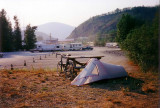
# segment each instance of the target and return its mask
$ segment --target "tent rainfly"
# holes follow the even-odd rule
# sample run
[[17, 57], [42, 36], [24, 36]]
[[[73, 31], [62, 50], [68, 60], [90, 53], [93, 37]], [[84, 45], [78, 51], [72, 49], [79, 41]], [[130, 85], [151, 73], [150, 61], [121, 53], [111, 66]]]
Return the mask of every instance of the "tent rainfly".
[[105, 79], [108, 79], [121, 77], [128, 76], [127, 72], [125, 70], [122, 66], [115, 65], [104, 63], [98, 60], [98, 59], [92, 58], [94, 59], [90, 59], [87, 65], [82, 71], [71, 83], [71, 85], [75, 85], [80, 86], [82, 85], [91, 83], [97, 81]]

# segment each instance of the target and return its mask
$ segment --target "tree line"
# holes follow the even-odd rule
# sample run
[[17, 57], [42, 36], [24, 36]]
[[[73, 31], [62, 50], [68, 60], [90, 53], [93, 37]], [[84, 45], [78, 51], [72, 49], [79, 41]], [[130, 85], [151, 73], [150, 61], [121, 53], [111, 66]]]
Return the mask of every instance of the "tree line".
[[5, 52], [18, 51], [26, 49], [27, 50], [31, 49], [35, 47], [36, 38], [35, 31], [37, 27], [35, 26], [32, 27], [29, 23], [26, 27], [26, 30], [24, 32], [24, 40], [22, 40], [22, 36], [21, 31], [22, 33], [20, 26], [19, 20], [17, 16], [15, 16], [13, 17], [15, 24], [14, 28], [12, 28], [12, 24], [9, 19], [8, 17], [7, 19], [7, 13], [3, 8], [0, 12], [0, 50], [3, 52]]
[[102, 30], [98, 33], [95, 39], [94, 44], [97, 46], [105, 46], [106, 42], [111, 42], [113, 41], [118, 42], [118, 43], [122, 50], [126, 52], [127, 55], [134, 63], [139, 65], [142, 71], [146, 72], [147, 71], [158, 71], [158, 38], [159, 16], [158, 12], [159, 8], [159, 6], [154, 6], [156, 7], [135, 7], [131, 9], [128, 10], [128, 9], [122, 11], [116, 10], [118, 11], [114, 13], [116, 13], [120, 12], [121, 13], [119, 17], [118, 15], [118, 19], [119, 19], [117, 23], [116, 29], [110, 30], [109, 32], [105, 29], [103, 33]]
[[159, 24], [158, 19], [159, 21], [158, 11], [157, 13], [155, 16], [155, 17], [152, 22], [146, 22], [140, 19], [138, 19], [128, 14], [123, 14], [118, 24], [117, 25], [117, 33], [116, 40], [119, 44], [122, 50], [126, 51], [126, 52], [128, 56], [133, 62], [137, 64], [141, 67], [142, 71], [158, 71], [158, 30]]
[[[159, 8], [159, 6], [150, 7], [146, 7], [142, 6], [143, 7], [136, 7], [128, 8], [118, 9], [118, 8], [114, 11], [109, 13], [98, 16], [93, 17], [90, 21], [92, 21], [91, 26], [93, 25], [97, 28], [96, 31], [97, 32], [96, 35], [98, 35], [94, 38], [94, 42], [96, 46], [105, 46], [106, 44], [106, 42], [114, 42], [116, 41], [115, 37], [117, 36], [117, 26], [116, 26], [120, 20], [121, 16], [124, 14], [128, 14], [137, 19], [141, 19], [141, 23], [148, 22], [152, 22], [152, 21], [154, 18], [156, 13]], [[94, 30], [93, 32], [95, 32]]]

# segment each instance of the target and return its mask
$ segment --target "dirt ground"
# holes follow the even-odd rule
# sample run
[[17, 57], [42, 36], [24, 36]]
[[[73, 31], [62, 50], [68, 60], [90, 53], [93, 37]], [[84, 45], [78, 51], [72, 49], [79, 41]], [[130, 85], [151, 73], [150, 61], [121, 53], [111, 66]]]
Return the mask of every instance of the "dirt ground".
[[[14, 68], [23, 69], [37, 69], [41, 68], [45, 69], [52, 68], [50, 69], [56, 68], [57, 64], [57, 63], [60, 59], [60, 55], [57, 59], [55, 53], [57, 52], [51, 53], [53, 52], [40, 53], [22, 52], [14, 52], [12, 53], [6, 53], [4, 57], [5, 58], [0, 58], [0, 69], [10, 69], [12, 64]], [[121, 49], [116, 48], [98, 47], [94, 47], [94, 50], [90, 51], [70, 51], [60, 52], [58, 53], [66, 54], [70, 54], [74, 56], [92, 55], [96, 56], [99, 55], [106, 56], [102, 58], [101, 61], [108, 63], [120, 65], [124, 66], [127, 71], [129, 71], [128, 67], [130, 68], [128, 65], [128, 59], [124, 56], [120, 50]], [[88, 61], [88, 59], [80, 59], [80, 61]], [[34, 59], [35, 62], [33, 62], [33, 57]], [[26, 66], [23, 65], [26, 64]]]
[[[36, 63], [32, 63], [32, 57], [28, 60], [27, 65], [24, 69], [23, 65], [21, 69], [8, 70], [10, 69], [0, 69], [0, 108], [51, 108], [64, 107], [68, 108], [72, 107], [79, 108], [98, 108], [96, 107], [103, 108], [158, 108], [159, 97], [158, 92], [158, 73], [149, 72], [145, 73], [140, 72], [139, 68], [131, 62], [125, 57], [123, 52], [118, 49], [111, 49], [103, 47], [97, 47], [92, 51], [78, 51], [60, 52], [63, 53], [69, 53], [72, 55], [101, 55], [105, 56], [100, 60], [104, 62], [118, 65], [122, 65], [128, 73], [129, 77], [122, 78], [99, 81], [91, 84], [85, 85], [79, 87], [70, 85], [71, 80], [65, 79], [62, 75], [58, 76], [55, 68], [57, 63], [61, 58], [56, 58], [54, 54], [47, 55], [47, 58], [43, 57], [42, 60], [38, 60], [39, 55], [33, 56], [38, 58]], [[79, 60], [82, 61], [88, 61], [87, 60]]]

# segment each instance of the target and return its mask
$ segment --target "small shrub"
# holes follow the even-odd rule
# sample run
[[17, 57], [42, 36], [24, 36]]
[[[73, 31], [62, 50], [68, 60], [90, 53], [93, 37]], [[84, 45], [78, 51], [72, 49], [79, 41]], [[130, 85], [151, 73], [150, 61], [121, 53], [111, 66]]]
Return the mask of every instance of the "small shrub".
[[16, 79], [16, 77], [12, 77], [12, 79]]
[[13, 72], [12, 71], [8, 71], [8, 74], [13, 74]]
[[44, 91], [48, 90], [48, 87], [42, 87], [42, 89], [40, 90]]

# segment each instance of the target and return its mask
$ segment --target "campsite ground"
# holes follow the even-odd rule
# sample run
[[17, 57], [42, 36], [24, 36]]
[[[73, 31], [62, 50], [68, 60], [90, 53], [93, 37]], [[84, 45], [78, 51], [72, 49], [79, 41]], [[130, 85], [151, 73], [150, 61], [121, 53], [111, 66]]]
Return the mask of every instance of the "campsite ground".
[[[39, 55], [29, 56], [24, 57], [28, 60], [27, 67], [22, 66], [17, 69], [11, 70], [7, 69], [7, 63], [9, 64], [14, 61], [14, 58], [11, 57], [11, 62], [7, 57], [6, 69], [0, 70], [0, 108], [10, 108], [14, 107], [21, 108], [28, 108], [32, 107], [37, 108], [42, 107], [46, 108], [59, 107], [104, 107], [109, 108], [120, 107], [124, 108], [125, 107], [132, 107], [130, 108], [139, 107], [155, 108], [158, 107], [159, 96], [158, 93], [158, 73], [149, 72], [145, 73], [141, 72], [138, 67], [128, 60], [120, 49], [116, 49], [101, 47], [97, 47], [92, 51], [87, 51], [61, 52], [64, 53], [70, 53], [73, 55], [102, 55], [106, 56], [102, 58], [101, 61], [118, 65], [122, 65], [128, 73], [129, 77], [107, 80], [105, 80], [90, 84], [79, 87], [74, 86], [70, 85], [71, 80], [66, 79], [62, 76], [58, 76], [55, 70], [56, 64], [59, 58], [55, 58], [55, 54], [48, 56], [39, 61]], [[24, 59], [21, 55], [15, 57], [20, 58], [15, 60], [14, 64], [18, 60], [22, 61]], [[37, 57], [36, 62], [37, 63], [33, 63], [32, 60], [33, 57]]]

